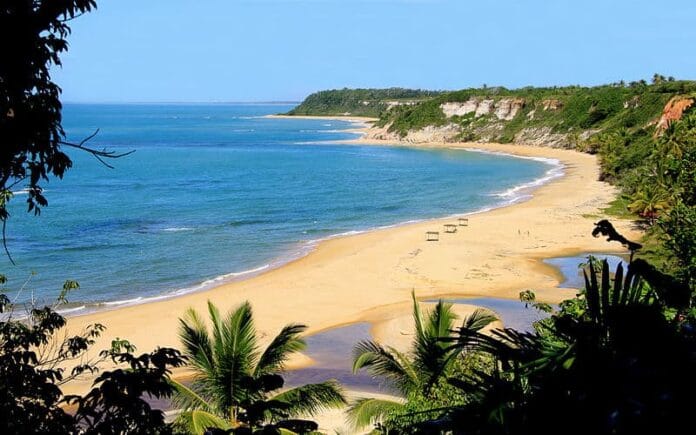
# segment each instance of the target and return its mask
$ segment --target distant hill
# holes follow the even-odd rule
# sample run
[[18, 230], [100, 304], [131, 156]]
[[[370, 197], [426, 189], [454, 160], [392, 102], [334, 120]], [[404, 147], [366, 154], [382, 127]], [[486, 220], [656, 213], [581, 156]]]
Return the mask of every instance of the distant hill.
[[387, 89], [347, 89], [322, 91], [311, 94], [299, 105], [288, 113], [288, 115], [344, 115], [377, 117], [393, 106], [414, 104], [437, 96], [441, 92], [395, 88]]

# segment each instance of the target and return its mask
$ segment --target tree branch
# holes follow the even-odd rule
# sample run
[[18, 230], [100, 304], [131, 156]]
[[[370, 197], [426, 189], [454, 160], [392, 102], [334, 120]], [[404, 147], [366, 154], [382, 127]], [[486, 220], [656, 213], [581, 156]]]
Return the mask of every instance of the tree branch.
[[16, 266], [16, 264], [12, 257], [10, 253], [7, 245], [6, 230], [7, 219], [5, 218], [6, 219], [2, 219], [2, 237], [3, 247], [6, 254], [13, 266]]
[[105, 158], [113, 159], [123, 157], [131, 154], [135, 152], [135, 149], [124, 153], [117, 153], [113, 151], [109, 151], [105, 149], [99, 150], [85, 146], [85, 144], [99, 133], [99, 128], [94, 133], [87, 137], [77, 144], [63, 141], [59, 141], [60, 145], [71, 147], [85, 151], [91, 154], [101, 163], [105, 166], [111, 169], [115, 168], [106, 162]]

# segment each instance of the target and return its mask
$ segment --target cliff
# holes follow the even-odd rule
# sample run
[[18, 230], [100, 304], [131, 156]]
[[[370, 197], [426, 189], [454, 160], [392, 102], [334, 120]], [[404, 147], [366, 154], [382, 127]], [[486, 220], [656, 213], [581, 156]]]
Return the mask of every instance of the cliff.
[[[629, 84], [619, 83], [593, 87], [571, 86], [567, 87], [506, 89], [501, 87], [442, 92], [395, 90], [347, 90], [313, 94], [290, 114], [357, 114], [369, 108], [371, 115], [381, 118], [368, 133], [368, 138], [406, 141], [410, 143], [459, 141], [517, 143], [569, 148], [582, 147], [598, 135], [621, 131], [640, 137], [651, 137], [657, 134], [692, 105], [696, 94], [696, 81], [663, 81], [650, 85], [640, 81]], [[350, 111], [345, 109], [347, 100], [353, 101]], [[343, 92], [339, 99], [336, 92]]]

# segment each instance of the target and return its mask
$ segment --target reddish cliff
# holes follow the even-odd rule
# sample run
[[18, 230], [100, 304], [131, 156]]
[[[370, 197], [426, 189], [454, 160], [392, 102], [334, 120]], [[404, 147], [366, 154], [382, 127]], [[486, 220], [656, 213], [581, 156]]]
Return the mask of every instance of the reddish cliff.
[[684, 112], [694, 104], [694, 98], [692, 97], [675, 96], [669, 100], [665, 107], [661, 116], [657, 124], [657, 132], [662, 131], [669, 127], [671, 122], [681, 119]]

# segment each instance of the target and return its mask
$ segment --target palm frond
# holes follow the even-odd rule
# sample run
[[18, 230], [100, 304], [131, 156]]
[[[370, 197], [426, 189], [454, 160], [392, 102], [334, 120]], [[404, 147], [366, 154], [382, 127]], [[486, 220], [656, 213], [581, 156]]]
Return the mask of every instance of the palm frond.
[[458, 316], [453, 312], [451, 303], [447, 303], [440, 299], [433, 310], [429, 313], [426, 325], [426, 335], [433, 337], [445, 337], [449, 336], [454, 325], [454, 321]]
[[413, 345], [413, 364], [418, 375], [420, 387], [426, 391], [444, 374], [454, 357], [460, 353], [461, 349], [450, 347], [445, 340], [453, 335], [454, 322], [457, 317], [452, 308], [452, 304], [439, 300], [433, 310], [429, 313], [423, 334], [416, 336]]
[[461, 327], [473, 331], [477, 332], [481, 330], [492, 323], [498, 320], [497, 316], [488, 310], [479, 308], [464, 318]]
[[232, 312], [228, 314], [228, 318], [223, 327], [223, 335], [225, 338], [225, 342], [231, 345], [230, 350], [239, 355], [245, 356], [247, 364], [251, 367], [255, 366], [258, 356], [256, 332], [255, 326], [253, 320], [253, 314], [251, 306], [249, 302], [245, 301], [242, 305]]
[[415, 290], [411, 293], [413, 304], [413, 316], [415, 325], [416, 333], [416, 337], [424, 336], [424, 331], [425, 327], [423, 322], [421, 309], [415, 295]]
[[184, 353], [190, 360], [193, 365], [199, 372], [209, 375], [214, 371], [214, 361], [210, 338], [208, 331], [203, 321], [197, 312], [192, 309], [188, 309], [185, 313], [183, 318], [179, 319], [180, 323], [179, 330], [179, 336], [182, 342]]
[[442, 357], [446, 346], [440, 339], [448, 337], [452, 334], [454, 320], [457, 316], [452, 312], [452, 305], [439, 300], [435, 307], [428, 315], [426, 323], [421, 333], [417, 333], [413, 345], [413, 353], [416, 361], [416, 365], [422, 366], [426, 366], [428, 362], [434, 362]]
[[355, 345], [353, 352], [353, 372], [356, 373], [362, 368], [366, 368], [371, 375], [375, 377], [382, 377], [391, 382], [405, 394], [417, 383], [417, 378], [414, 379], [412, 371], [411, 371], [401, 363], [406, 359], [403, 356], [399, 357], [395, 356], [394, 349], [388, 349], [383, 347], [376, 342], [367, 340], [368, 341], [362, 341]]
[[221, 402], [221, 406], [226, 408], [247, 398], [248, 393], [242, 386], [242, 380], [253, 373], [253, 368], [257, 360], [257, 344], [252, 312], [250, 304], [245, 302], [222, 318], [214, 305], [209, 307], [213, 324], [213, 342], [215, 361], [217, 368], [214, 378], [206, 381], [209, 394]]
[[196, 435], [202, 435], [210, 428], [214, 428], [226, 430], [232, 429], [230, 423], [215, 415], [205, 411], [197, 410], [182, 412], [177, 418], [178, 422], [189, 432]]
[[298, 352], [302, 350], [306, 347], [306, 343], [299, 335], [306, 330], [306, 326], [298, 324], [291, 324], [284, 327], [268, 346], [260, 357], [255, 369], [255, 376], [280, 371], [284, 368], [284, 364], [292, 353]]
[[275, 396], [272, 400], [282, 402], [287, 405], [282, 411], [292, 418], [301, 415], [307, 415], [312, 416], [324, 410], [344, 407], [347, 403], [341, 386], [336, 380], [331, 380], [316, 384], [309, 384], [288, 390]]
[[404, 372], [408, 377], [408, 386], [417, 386], [420, 382], [419, 378], [420, 378], [418, 371], [411, 360], [408, 355], [404, 354], [396, 349], [391, 347], [385, 348], [391, 353], [398, 364], [402, 367]]
[[357, 430], [384, 420], [390, 413], [397, 413], [404, 409], [404, 405], [397, 402], [387, 400], [371, 398], [360, 398], [351, 404], [347, 412], [347, 420], [352, 427]]
[[193, 410], [200, 410], [208, 412], [214, 412], [212, 404], [210, 404], [202, 397], [190, 388], [172, 379], [169, 379], [169, 383], [174, 389], [174, 395], [172, 396], [173, 404], [178, 408], [180, 408], [186, 411]]

